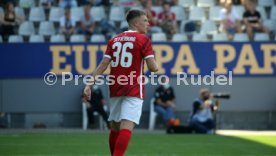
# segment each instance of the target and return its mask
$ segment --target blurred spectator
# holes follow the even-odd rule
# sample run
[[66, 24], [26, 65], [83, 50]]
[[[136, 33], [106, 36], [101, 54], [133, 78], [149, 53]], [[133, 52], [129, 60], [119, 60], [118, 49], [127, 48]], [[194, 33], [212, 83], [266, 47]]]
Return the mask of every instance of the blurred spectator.
[[65, 8], [77, 7], [78, 5], [77, 6], [77, 1], [75, 0], [59, 0], [59, 6]]
[[7, 3], [5, 7], [5, 10], [4, 15], [0, 17], [0, 23], [1, 27], [0, 28], [0, 32], [3, 37], [6, 42], [8, 37], [10, 35], [16, 34], [15, 33], [15, 31], [16, 27], [25, 19], [22, 17], [16, 16], [14, 7], [13, 3]]
[[155, 97], [154, 108], [155, 111], [162, 116], [163, 120], [167, 125], [168, 126], [178, 126], [180, 123], [179, 119], [176, 119], [174, 113], [174, 108], [176, 107], [175, 102], [175, 97], [173, 89], [170, 85], [169, 83], [169, 79], [163, 77], [161, 81], [162, 81], [162, 84], [156, 89], [154, 97]]
[[157, 26], [157, 17], [155, 11], [152, 10], [152, 6], [151, 1], [147, 1], [145, 2], [141, 2], [141, 6], [142, 5], [145, 12], [146, 12], [149, 23], [150, 26], [149, 31], [150, 34], [155, 33], [163, 32], [162, 31], [162, 29], [161, 28]]
[[193, 106], [193, 110], [190, 123], [193, 128], [194, 128], [196, 133], [207, 133], [211, 134], [214, 133], [215, 123], [215, 122], [213, 118], [213, 112], [218, 110], [220, 103], [217, 99], [215, 103], [213, 106], [209, 90], [205, 88], [204, 88], [200, 90], [200, 97], [194, 101]]
[[232, 3], [230, 2], [225, 2], [224, 7], [221, 11], [220, 13], [221, 23], [221, 28], [223, 32], [227, 33], [229, 40], [232, 40], [234, 35], [234, 33], [239, 32], [237, 33], [241, 32], [241, 23], [238, 15], [234, 9], [232, 7]]
[[110, 2], [108, 1], [110, 0], [79, 0], [78, 3], [78, 4], [83, 5], [99, 6], [103, 5], [108, 6]]
[[54, 4], [54, 0], [40, 0], [40, 5], [44, 7], [45, 8], [50, 9]]
[[176, 15], [170, 10], [171, 8], [169, 3], [165, 2], [163, 5], [163, 10], [158, 16], [158, 22], [161, 27], [164, 33], [165, 32], [167, 35], [168, 39], [171, 39], [173, 34], [174, 34], [178, 31], [177, 30]]
[[70, 8], [66, 8], [64, 15], [64, 17], [63, 15], [60, 19], [60, 31], [62, 35], [63, 33], [68, 40], [70, 36], [75, 33], [76, 21], [76, 19], [73, 19], [75, 18], [71, 16]]
[[226, 3], [232, 3], [234, 5], [245, 5], [245, 4], [247, 0], [219, 0], [219, 4], [223, 5], [222, 6]]
[[1, 0], [0, 3], [0, 7], [4, 7], [3, 8], [5, 7], [7, 3], [13, 3], [14, 6], [17, 6], [18, 5], [18, 1], [20, 0]]
[[125, 0], [121, 1], [123, 0], [117, 0], [119, 1], [115, 3], [116, 6], [116, 4], [122, 7], [129, 8], [136, 6], [137, 6], [138, 2], [139, 4], [138, 0]]
[[80, 22], [80, 27], [79, 32], [80, 34], [84, 34], [88, 37], [94, 33], [95, 29], [96, 23], [93, 17], [90, 12], [91, 8], [89, 5], [86, 5], [84, 8], [84, 15], [81, 17]]
[[[83, 95], [82, 97], [82, 101], [86, 104], [87, 110], [88, 120], [91, 127], [94, 123], [94, 114], [93, 116], [94, 111], [98, 112], [102, 117], [106, 123], [107, 127], [110, 128], [110, 126], [108, 120], [108, 116], [104, 108], [105, 101], [101, 90], [97, 85], [93, 85], [90, 94]], [[86, 96], [87, 95], [89, 96]]]
[[155, 5], [161, 6], [162, 4], [167, 3], [171, 5], [178, 5], [178, 0], [155, 0]]
[[100, 23], [99, 30], [96, 31], [98, 31], [102, 34], [105, 35], [106, 38], [109, 39], [115, 35], [119, 33], [119, 32], [116, 28], [114, 24], [115, 23], [113, 23], [107, 19], [103, 19]]
[[247, 1], [246, 6], [246, 10], [243, 15], [243, 21], [245, 25], [246, 29], [246, 31], [250, 39], [253, 40], [253, 33], [257, 32], [261, 32], [270, 33], [270, 30], [262, 24], [261, 15], [256, 9], [256, 3], [253, 1]]
[[8, 126], [7, 116], [6, 113], [2, 112], [0, 112], [0, 128], [7, 128]]

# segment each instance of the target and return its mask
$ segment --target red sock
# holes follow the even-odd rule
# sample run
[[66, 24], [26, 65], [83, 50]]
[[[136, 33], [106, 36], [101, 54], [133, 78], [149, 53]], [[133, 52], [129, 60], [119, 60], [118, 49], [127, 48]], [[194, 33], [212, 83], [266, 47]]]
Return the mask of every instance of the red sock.
[[115, 131], [111, 129], [110, 131], [109, 138], [109, 146], [111, 154], [112, 155], [113, 155], [114, 149], [116, 142], [117, 139], [119, 135], [119, 132]]
[[131, 131], [127, 129], [121, 129], [119, 133], [119, 135], [116, 142], [114, 150], [113, 156], [123, 156], [128, 146], [131, 136]]

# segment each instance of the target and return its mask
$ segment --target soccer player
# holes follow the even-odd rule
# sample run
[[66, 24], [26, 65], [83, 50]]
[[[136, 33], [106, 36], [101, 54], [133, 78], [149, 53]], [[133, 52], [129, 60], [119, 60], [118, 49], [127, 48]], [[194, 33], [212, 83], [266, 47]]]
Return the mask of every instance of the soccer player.
[[[154, 56], [150, 39], [145, 35], [149, 26], [149, 23], [145, 12], [138, 10], [131, 10], [125, 15], [130, 29], [116, 36], [109, 41], [103, 60], [92, 74], [93, 78], [96, 78], [104, 72], [110, 64], [111, 68], [110, 76], [114, 77], [115, 84], [109, 85], [110, 93], [110, 112], [109, 121], [111, 121], [111, 129], [109, 137], [109, 143], [110, 151], [112, 156], [123, 156], [129, 143], [134, 126], [139, 124], [141, 114], [144, 95], [144, 88], [141, 77], [143, 74], [143, 66], [145, 60], [149, 70], [155, 73], [158, 69]], [[127, 85], [119, 83], [119, 78], [123, 76], [130, 78]], [[88, 84], [83, 92], [88, 95], [91, 92]]]

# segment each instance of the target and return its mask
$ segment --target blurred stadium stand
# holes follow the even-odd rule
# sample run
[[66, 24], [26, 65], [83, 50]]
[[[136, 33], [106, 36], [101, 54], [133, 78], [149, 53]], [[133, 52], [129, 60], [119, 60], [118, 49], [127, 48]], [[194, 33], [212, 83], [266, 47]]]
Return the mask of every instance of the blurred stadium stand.
[[[81, 90], [82, 86], [76, 86], [72, 84], [62, 87], [57, 87], [51, 98], [46, 95], [52, 93], [52, 89], [45, 85], [42, 79], [20, 79], [0, 79], [0, 110], [15, 110], [9, 114], [10, 127], [15, 128], [28, 128], [32, 127], [32, 123], [38, 120], [46, 122], [48, 127], [81, 127], [81, 115], [80, 110], [81, 104], [78, 105], [72, 102], [70, 98], [64, 100], [64, 97], [74, 97], [74, 102], [80, 102], [77, 91]], [[224, 102], [222, 109], [227, 110], [218, 113], [218, 128], [241, 129], [276, 129], [275, 96], [275, 78], [261, 78], [255, 77], [250, 79], [244, 78], [234, 79], [237, 86], [228, 88], [237, 100]], [[40, 1], [30, 0], [19, 0], [15, 10], [17, 16], [25, 17], [25, 21], [19, 25], [16, 29], [17, 34], [9, 36], [6, 42], [0, 34], [0, 46], [4, 45], [4, 42], [11, 43], [24, 43], [28, 44], [35, 43], [76, 43], [105, 42], [110, 38], [102, 34], [96, 34], [86, 37], [77, 33], [71, 36], [69, 40], [66, 40], [64, 35], [59, 34], [59, 23], [60, 17], [64, 15], [64, 8], [59, 7], [57, 3], [49, 9], [44, 8], [37, 3]], [[226, 34], [219, 31], [220, 13], [221, 7], [216, 0], [178, 0], [178, 5], [172, 6], [171, 10], [176, 14], [176, 19], [178, 22], [178, 32], [171, 37], [173, 42], [209, 42], [230, 42]], [[263, 23], [275, 33], [271, 34], [256, 33], [254, 39], [251, 43], [257, 42], [276, 41], [276, 0], [258, 0], [257, 10], [261, 12]], [[135, 7], [126, 7], [114, 4], [108, 7], [104, 6], [92, 6], [91, 13], [97, 22], [97, 27], [100, 27], [100, 22], [104, 19], [115, 22], [118, 34], [127, 24], [125, 20], [125, 12], [129, 9]], [[190, 112], [191, 106], [191, 102], [198, 93], [200, 86], [194, 88], [182, 87], [174, 86], [177, 93], [177, 113], [185, 125]], [[148, 94], [145, 100], [145, 107], [143, 111], [140, 128], [148, 128], [149, 110], [149, 106], [151, 95], [156, 87], [153, 86], [146, 86]], [[170, 42], [165, 33], [153, 33], [151, 36], [152, 42]], [[247, 33], [236, 33], [233, 38], [233, 42], [248, 42], [249, 40]], [[197, 26], [195, 32], [189, 33], [185, 33], [184, 29], [186, 22], [195, 21]], [[71, 14], [79, 20], [83, 13], [83, 6], [71, 7]], [[241, 19], [245, 9], [243, 5], [233, 6]], [[162, 7], [154, 5], [152, 8], [157, 14], [162, 12]], [[212, 86], [212, 91], [223, 91], [225, 88], [218, 86]], [[48, 107], [46, 103], [61, 103], [56, 108]], [[4, 16], [4, 6], [0, 6], [0, 17]], [[103, 86], [104, 94], [108, 96], [108, 91], [107, 86]], [[242, 98], [249, 92], [253, 97], [247, 98]], [[36, 104], [40, 102], [45, 104], [39, 108]], [[16, 99], [14, 96], [14, 88], [20, 88], [16, 90]], [[159, 121], [156, 127], [163, 128]], [[122, 3], [126, 3], [133, 0], [128, 0]], [[28, 103], [22, 106], [21, 102]], [[24, 112], [18, 111], [22, 109], [26, 110]], [[176, 81], [173, 77], [172, 84]], [[252, 87], [253, 88], [244, 87], [244, 85]], [[231, 102], [236, 104], [234, 108]], [[73, 87], [76, 91], [72, 92]], [[29, 106], [26, 108], [21, 108], [25, 106]]]
[[[37, 34], [45, 36], [54, 35], [59, 32], [58, 28], [59, 22], [60, 17], [64, 15], [64, 8], [59, 7], [57, 3], [49, 9], [47, 9], [40, 5], [38, 1], [30, 0], [19, 0], [18, 5], [14, 8], [17, 16], [25, 17], [26, 21], [18, 28], [17, 29], [18, 35], [27, 36]], [[216, 0], [179, 0], [177, 5], [171, 7], [172, 12], [176, 13], [176, 19], [178, 22], [178, 33], [185, 33], [183, 29], [187, 21], [194, 21], [198, 22], [198, 26], [195, 33], [216, 34], [219, 30], [220, 13], [221, 7]], [[92, 6], [91, 13], [96, 21], [99, 22], [102, 20], [107, 18], [109, 21], [119, 22], [119, 25], [115, 23], [117, 27], [117, 33], [121, 31], [120, 26], [121, 21], [125, 26], [125, 13], [129, 8], [124, 5], [120, 6], [119, 4], [138, 4], [130, 7], [132, 9], [137, 8], [141, 8], [137, 0], [126, 0], [126, 2], [120, 2], [115, 3], [108, 8], [103, 6]], [[276, 11], [275, 0], [259, 0], [258, 3], [257, 9], [261, 14], [264, 25], [274, 32], [274, 35], [269, 34], [269, 40], [273, 40], [276, 29], [275, 27], [276, 19]], [[83, 15], [83, 6], [71, 7], [71, 14], [79, 21], [81, 16]], [[236, 10], [240, 18], [242, 18], [243, 13], [245, 10], [244, 6], [240, 5], [234, 5], [232, 9]], [[162, 11], [162, 7], [154, 5], [151, 9], [158, 15]], [[52, 27], [50, 23], [43, 23], [41, 26], [41, 22], [47, 21], [54, 22], [54, 27]], [[0, 7], [0, 16], [4, 14], [4, 6]], [[90, 37], [87, 37], [85, 41], [89, 41]], [[34, 26], [29, 22], [35, 22]], [[193, 41], [190, 37], [187, 41]], [[45, 40], [46, 43], [50, 40]], [[84, 3], [79, 2], [80, 5]], [[109, 38], [107, 35], [106, 37], [108, 40]], [[97, 26], [101, 26], [98, 23]], [[38, 29], [37, 27], [41, 27]], [[27, 30], [26, 32], [23, 30]], [[24, 41], [28, 41], [24, 39]]]

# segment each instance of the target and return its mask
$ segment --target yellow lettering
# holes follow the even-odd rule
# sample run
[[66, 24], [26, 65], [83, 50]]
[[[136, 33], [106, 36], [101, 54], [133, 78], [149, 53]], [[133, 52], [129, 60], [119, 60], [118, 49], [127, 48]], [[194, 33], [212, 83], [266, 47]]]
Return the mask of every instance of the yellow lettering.
[[[216, 60], [217, 64], [215, 69], [214, 70], [215, 74], [225, 74], [229, 71], [228, 70], [225, 66], [225, 64], [230, 62], [233, 61], [236, 56], [236, 52], [233, 46], [229, 45], [221, 44], [223, 45], [214, 45], [214, 49], [216, 53]], [[225, 52], [227, 52], [227, 54], [225, 57]]]
[[188, 45], [182, 45], [180, 48], [178, 55], [176, 59], [176, 62], [174, 66], [171, 70], [172, 75], [173, 74], [177, 74], [177, 72], [183, 72], [182, 67], [184, 66], [188, 66], [188, 71], [186, 71], [190, 74], [199, 74], [200, 71], [198, 67], [197, 67], [190, 48]]
[[89, 67], [86, 69], [83, 68], [83, 60], [84, 46], [79, 45], [77, 46], [73, 46], [72, 48], [75, 53], [75, 57], [76, 69], [77, 72], [84, 75], [91, 74], [96, 67], [96, 51], [97, 46], [89, 46], [87, 47], [89, 55]]
[[[173, 58], [173, 50], [170, 46], [164, 45], [157, 45], [153, 46], [153, 48], [155, 52], [156, 64], [157, 62], [158, 68], [159, 66], [158, 74], [165, 74], [165, 68], [162, 67], [162, 64], [165, 63], [166, 63], [172, 60]], [[162, 56], [162, 52], [164, 52], [167, 54], [164, 56]]]
[[236, 66], [233, 71], [236, 74], [245, 74], [245, 66], [250, 66], [250, 74], [258, 74], [262, 73], [262, 69], [259, 66], [257, 61], [253, 50], [251, 45], [247, 44], [245, 44], [242, 48], [239, 58], [239, 59]]
[[67, 55], [71, 55], [71, 51], [70, 46], [52, 46], [51, 45], [50, 50], [52, 53], [53, 63], [52, 67], [51, 72], [54, 72], [56, 74], [62, 74], [62, 72], [71, 72], [72, 68], [72, 66], [70, 65], [65, 65], [65, 68], [62, 68], [60, 67], [61, 63], [66, 63], [66, 57], [62, 56], [59, 55], [63, 52]]
[[[100, 52], [104, 53], [103, 54], [104, 56], [107, 46], [105, 45], [101, 45], [100, 48]], [[105, 74], [110, 74], [110, 64], [104, 73]]]
[[272, 56], [272, 52], [275, 51], [276, 51], [276, 45], [274, 44], [268, 44], [264, 45], [261, 45], [261, 49], [263, 50], [264, 54], [264, 73], [267, 74], [272, 74], [273, 72], [273, 68], [271, 64], [273, 63], [276, 64], [276, 56]]

